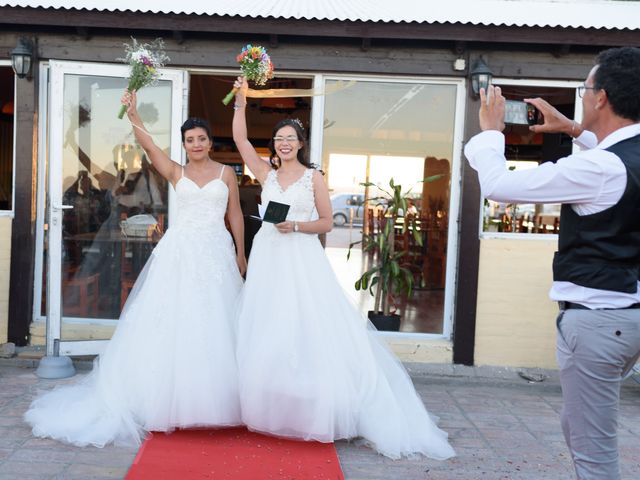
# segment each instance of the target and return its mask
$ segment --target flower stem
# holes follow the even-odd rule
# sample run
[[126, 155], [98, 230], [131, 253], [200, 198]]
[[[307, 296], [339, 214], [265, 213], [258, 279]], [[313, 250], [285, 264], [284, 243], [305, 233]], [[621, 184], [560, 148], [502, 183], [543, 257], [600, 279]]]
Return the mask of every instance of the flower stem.
[[222, 101], [222, 102], [224, 105], [228, 105], [235, 96], [235, 95], [238, 90], [237, 88], [233, 88], [224, 98]]
[[124, 115], [125, 114], [127, 109], [127, 105], [123, 104], [122, 103], [118, 116], [119, 119], [122, 119]]

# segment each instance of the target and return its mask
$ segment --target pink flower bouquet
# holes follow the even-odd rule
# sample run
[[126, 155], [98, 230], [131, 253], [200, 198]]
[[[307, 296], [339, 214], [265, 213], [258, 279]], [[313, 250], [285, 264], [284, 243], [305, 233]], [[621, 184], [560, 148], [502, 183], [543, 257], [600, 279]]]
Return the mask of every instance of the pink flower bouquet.
[[[158, 80], [159, 76], [158, 69], [162, 67], [170, 58], [165, 54], [163, 40], [159, 38], [148, 44], [140, 44], [132, 37], [132, 45], [125, 44], [126, 57], [119, 59], [130, 65], [130, 73], [128, 87], [128, 91], [136, 91], [148, 85], [152, 85]], [[127, 105], [122, 105], [118, 115], [118, 119], [122, 119], [127, 109]]]

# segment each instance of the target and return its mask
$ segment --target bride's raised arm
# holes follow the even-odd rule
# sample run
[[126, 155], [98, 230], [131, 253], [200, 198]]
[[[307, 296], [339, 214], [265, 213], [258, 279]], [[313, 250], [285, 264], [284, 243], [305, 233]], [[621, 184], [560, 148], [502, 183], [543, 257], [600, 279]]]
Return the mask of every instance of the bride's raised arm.
[[181, 176], [181, 168], [179, 164], [171, 160], [167, 154], [159, 147], [155, 143], [143, 124], [142, 120], [137, 110], [137, 99], [136, 92], [125, 91], [121, 99], [121, 103], [128, 106], [127, 111], [127, 116], [132, 124], [134, 133], [136, 140], [145, 151], [152, 164], [160, 174], [174, 185]]
[[235, 97], [234, 114], [232, 125], [233, 135], [233, 139], [244, 162], [261, 184], [263, 183], [271, 167], [261, 159], [250, 142], [248, 138], [246, 122], [246, 107], [247, 103], [246, 94], [248, 87], [246, 78], [239, 76], [233, 86], [238, 89]]

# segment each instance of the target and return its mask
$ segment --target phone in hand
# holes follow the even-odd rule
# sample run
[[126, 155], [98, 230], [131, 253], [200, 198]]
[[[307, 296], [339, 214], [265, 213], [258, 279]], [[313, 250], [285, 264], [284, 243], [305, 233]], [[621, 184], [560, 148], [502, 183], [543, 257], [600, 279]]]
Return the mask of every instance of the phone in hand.
[[505, 105], [505, 124], [534, 125], [538, 123], [539, 113], [537, 109], [532, 105], [522, 101], [506, 100]]

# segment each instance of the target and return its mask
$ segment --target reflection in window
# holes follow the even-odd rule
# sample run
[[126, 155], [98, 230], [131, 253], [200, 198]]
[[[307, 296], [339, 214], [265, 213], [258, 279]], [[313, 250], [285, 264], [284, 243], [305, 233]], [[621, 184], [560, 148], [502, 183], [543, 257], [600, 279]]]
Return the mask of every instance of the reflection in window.
[[[117, 318], [138, 275], [165, 229], [168, 203], [168, 186], [166, 180], [157, 172], [135, 140], [130, 123], [117, 118], [117, 106], [125, 84], [125, 79], [83, 75], [66, 75], [64, 86], [63, 146], [62, 153], [63, 203], [74, 208], [66, 210], [63, 218], [62, 259], [62, 312], [64, 317], [113, 319]], [[157, 145], [168, 152], [170, 144], [171, 86], [167, 80], [140, 91], [138, 109], [145, 125], [151, 132]]]
[[11, 67], [0, 67], [0, 86], [4, 87], [0, 89], [0, 211], [13, 209], [13, 150], [14, 142], [13, 138], [14, 134], [14, 75]]
[[[402, 186], [404, 191], [411, 189], [411, 204], [406, 213], [414, 216], [424, 245], [415, 244], [412, 236], [398, 235], [396, 251], [405, 251], [401, 261], [411, 266], [416, 288], [411, 297], [398, 299], [397, 308], [402, 317], [400, 330], [404, 332], [441, 333], [443, 329], [444, 293], [446, 271], [447, 237], [450, 197], [450, 182], [456, 94], [456, 86], [445, 84], [402, 83], [378, 81], [357, 81], [351, 86], [325, 97], [325, 110], [322, 165], [332, 196], [334, 230], [327, 236], [326, 249], [332, 265], [346, 292], [351, 295], [364, 314], [373, 307], [373, 299], [368, 292], [356, 292], [354, 282], [373, 260], [356, 247], [352, 250], [350, 260], [346, 260], [348, 245], [361, 239], [363, 232], [375, 234], [378, 219], [375, 198], [381, 193], [373, 187], [365, 188], [360, 183], [369, 182], [388, 188], [390, 179]], [[423, 184], [422, 179], [434, 175], [440, 175], [437, 181]], [[328, 88], [336, 81], [327, 81]]]
[[[485, 199], [484, 204], [483, 232], [513, 233], [558, 234], [561, 204], [548, 204], [502, 203]], [[533, 161], [521, 161], [507, 160], [507, 167], [511, 170], [524, 170], [538, 167], [538, 163]]]
[[[512, 170], [521, 170], [535, 168], [543, 162], [555, 161], [570, 154], [572, 149], [571, 138], [563, 134], [535, 133], [531, 131], [526, 117], [519, 115], [506, 118], [504, 133], [505, 137], [505, 153], [508, 168]], [[560, 204], [507, 204], [485, 200], [483, 212], [483, 232], [545, 234], [558, 233], [559, 225]], [[503, 95], [514, 105], [523, 105], [522, 99], [540, 97], [545, 99], [567, 117], [573, 118], [575, 109], [575, 90], [571, 88], [519, 85], [501, 85]], [[539, 117], [538, 124], [543, 120]]]

